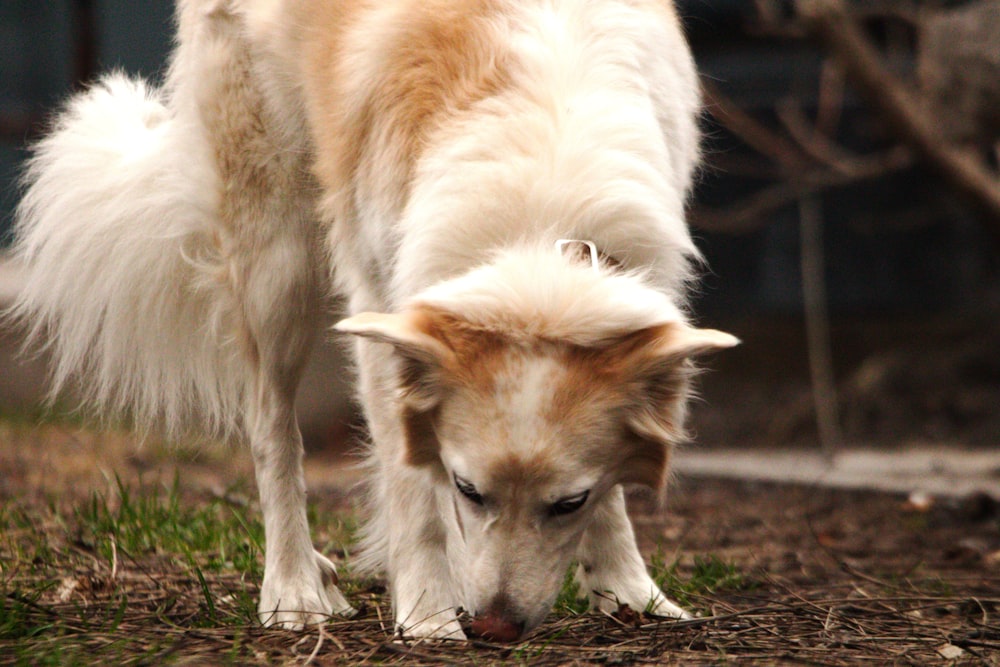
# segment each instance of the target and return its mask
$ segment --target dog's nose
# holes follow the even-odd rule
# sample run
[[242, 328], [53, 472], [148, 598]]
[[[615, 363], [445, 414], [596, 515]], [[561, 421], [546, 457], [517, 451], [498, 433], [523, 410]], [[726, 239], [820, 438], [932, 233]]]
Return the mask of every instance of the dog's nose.
[[513, 642], [520, 638], [525, 628], [525, 622], [513, 622], [495, 613], [488, 612], [474, 618], [471, 624], [471, 632], [474, 636], [491, 641], [504, 642]]

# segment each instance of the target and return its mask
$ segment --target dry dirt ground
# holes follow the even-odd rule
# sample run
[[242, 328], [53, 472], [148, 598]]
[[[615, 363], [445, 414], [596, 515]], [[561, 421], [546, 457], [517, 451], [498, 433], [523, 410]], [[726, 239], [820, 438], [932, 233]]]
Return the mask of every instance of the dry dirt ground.
[[[210, 594], [222, 604], [237, 588], [252, 596], [259, 584], [228, 568], [199, 581], [153, 547], [141, 554], [116, 555], [113, 568], [88, 554], [88, 540], [65, 540], [73, 532], [72, 508], [89, 503], [94, 491], [113, 497], [120, 483], [132, 488], [157, 488], [178, 478], [182, 503], [208, 503], [241, 487], [237, 501], [256, 516], [249, 463], [240, 451], [167, 454], [153, 444], [137, 450], [130, 438], [67, 427], [35, 427], [23, 425], [0, 427], [0, 513], [25, 510], [40, 523], [29, 529], [53, 540], [54, 547], [83, 554], [61, 580], [86, 581], [69, 595], [57, 589], [24, 601], [29, 578], [23, 558], [10, 551], [18, 535], [0, 536], [0, 610], [17, 608], [35, 625], [63, 613], [69, 604], [80, 617], [122, 598], [122, 587], [135, 587], [113, 621], [94, 630], [72, 624], [59, 626], [59, 641], [66, 642], [67, 662], [108, 662], [108, 648], [126, 637], [137, 654], [117, 652], [113, 661], [137, 664], [654, 664], [677, 665], [704, 664], [973, 664], [1000, 665], [1000, 520], [994, 500], [978, 496], [915, 505], [902, 496], [690, 478], [676, 479], [665, 511], [640, 496], [631, 498], [634, 520], [643, 550], [701, 618], [679, 623], [660, 621], [625, 611], [614, 616], [557, 612], [526, 642], [513, 646], [482, 643], [407, 644], [394, 641], [387, 625], [389, 604], [381, 581], [358, 582], [349, 594], [362, 611], [358, 618], [303, 632], [266, 631], [252, 624], [204, 624], [204, 602]], [[355, 511], [350, 490], [358, 475], [345, 471], [343, 457], [314, 454], [309, 458], [308, 477], [317, 515], [350, 515]], [[32, 664], [32, 642], [56, 641], [43, 631], [27, 639], [8, 627], [0, 633], [0, 664]]]

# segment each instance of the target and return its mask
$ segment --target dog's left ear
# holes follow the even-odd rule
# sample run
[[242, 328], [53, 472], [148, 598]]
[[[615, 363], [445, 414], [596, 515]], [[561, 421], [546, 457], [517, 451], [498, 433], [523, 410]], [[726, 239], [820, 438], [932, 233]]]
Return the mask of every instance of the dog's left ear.
[[628, 444], [631, 449], [626, 460], [623, 481], [645, 485], [661, 491], [666, 483], [669, 455], [674, 445], [686, 438], [684, 424], [691, 377], [694, 371], [693, 358], [738, 345], [740, 341], [728, 333], [711, 329], [698, 329], [682, 323], [672, 323], [630, 334], [610, 349], [617, 355], [632, 394], [626, 414], [626, 429], [632, 435]]

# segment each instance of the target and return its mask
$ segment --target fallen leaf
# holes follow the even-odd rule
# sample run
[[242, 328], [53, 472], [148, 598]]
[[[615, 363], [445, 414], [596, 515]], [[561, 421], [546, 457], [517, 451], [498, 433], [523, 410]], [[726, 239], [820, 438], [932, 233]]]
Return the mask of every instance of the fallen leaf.
[[965, 652], [962, 648], [951, 644], [945, 644], [936, 649], [938, 654], [943, 658], [947, 660], [955, 660], [963, 656]]

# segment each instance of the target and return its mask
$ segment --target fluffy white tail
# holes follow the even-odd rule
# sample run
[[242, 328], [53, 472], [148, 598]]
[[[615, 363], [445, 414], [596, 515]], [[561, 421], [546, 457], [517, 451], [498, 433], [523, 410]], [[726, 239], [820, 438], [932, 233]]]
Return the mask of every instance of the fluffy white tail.
[[230, 337], [234, 306], [221, 249], [224, 232], [217, 220], [218, 179], [200, 127], [173, 114], [162, 92], [120, 75], [112, 75], [70, 101], [50, 134], [37, 145], [25, 177], [26, 186], [15, 227], [15, 252], [26, 265], [27, 285], [10, 313], [27, 328], [28, 340], [52, 352], [52, 396], [75, 381], [86, 405], [103, 414], [128, 417], [141, 427], [164, 426], [171, 436], [193, 427], [223, 436], [236, 430], [244, 388], [238, 346]]

